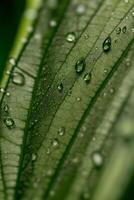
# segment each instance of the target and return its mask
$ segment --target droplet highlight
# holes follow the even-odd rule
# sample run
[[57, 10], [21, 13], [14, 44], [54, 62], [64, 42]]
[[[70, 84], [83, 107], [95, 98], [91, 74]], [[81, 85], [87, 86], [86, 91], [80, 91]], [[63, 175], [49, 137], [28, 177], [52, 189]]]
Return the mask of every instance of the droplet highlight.
[[86, 59], [82, 58], [76, 62], [75, 69], [76, 73], [81, 74], [84, 70], [86, 65], [85, 60]]
[[109, 36], [104, 40], [103, 45], [103, 51], [105, 52], [109, 52], [111, 49], [111, 37]]

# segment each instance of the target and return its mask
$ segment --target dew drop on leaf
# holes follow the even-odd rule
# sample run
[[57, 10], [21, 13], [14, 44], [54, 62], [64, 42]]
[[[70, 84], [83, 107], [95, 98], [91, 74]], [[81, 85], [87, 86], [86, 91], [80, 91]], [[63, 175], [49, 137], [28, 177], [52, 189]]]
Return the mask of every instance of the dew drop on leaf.
[[3, 93], [5, 93], [5, 89], [4, 88], [0, 88], [0, 92]]
[[25, 83], [25, 78], [23, 74], [18, 72], [14, 72], [16, 73], [13, 73], [12, 78], [12, 82], [17, 85], [23, 86]]
[[58, 91], [61, 92], [63, 91], [63, 87], [64, 88], [62, 83], [60, 83], [57, 87]]
[[97, 167], [101, 167], [102, 166], [104, 161], [103, 162], [103, 158], [101, 154], [99, 153], [101, 152], [94, 152], [92, 155], [92, 160], [95, 166]]
[[85, 13], [86, 9], [85, 5], [84, 4], [80, 4], [76, 6], [76, 14], [79, 15], [83, 15]]
[[51, 19], [49, 23], [49, 26], [52, 27], [56, 27], [57, 25], [57, 24], [56, 20], [52, 19]]
[[82, 58], [76, 62], [75, 69], [76, 73], [81, 74], [84, 70], [86, 65], [85, 61], [86, 60]]
[[92, 73], [87, 73], [83, 76], [85, 77], [83, 78], [87, 85], [88, 84], [89, 84], [91, 80], [92, 75], [90, 74]]
[[32, 161], [34, 162], [37, 158], [37, 154], [33, 153], [32, 156]]
[[65, 127], [60, 127], [58, 131], [58, 133], [61, 137], [62, 136], [65, 134]]
[[9, 110], [9, 106], [7, 104], [3, 106], [5, 107], [3, 108], [4, 110], [4, 112], [8, 112]]
[[111, 37], [109, 36], [104, 40], [103, 45], [103, 51], [106, 52], [110, 51], [111, 49]]
[[122, 29], [122, 32], [125, 33], [126, 33], [127, 29], [127, 27], [125, 25]]
[[6, 92], [6, 96], [10, 97], [9, 96], [11, 95], [10, 92]]
[[119, 26], [116, 30], [116, 34], [120, 34], [121, 32], [121, 28]]
[[132, 11], [132, 17], [134, 17], [134, 11]]
[[5, 125], [10, 129], [14, 128], [15, 126], [14, 120], [10, 117], [6, 117], [4, 120]]
[[71, 43], [75, 41], [76, 40], [76, 36], [74, 32], [71, 32], [66, 35], [66, 40]]
[[52, 143], [53, 147], [57, 147], [59, 144], [59, 143], [58, 139], [54, 139]]
[[15, 58], [11, 57], [13, 58], [9, 58], [9, 63], [14, 66], [16, 63], [16, 62]]

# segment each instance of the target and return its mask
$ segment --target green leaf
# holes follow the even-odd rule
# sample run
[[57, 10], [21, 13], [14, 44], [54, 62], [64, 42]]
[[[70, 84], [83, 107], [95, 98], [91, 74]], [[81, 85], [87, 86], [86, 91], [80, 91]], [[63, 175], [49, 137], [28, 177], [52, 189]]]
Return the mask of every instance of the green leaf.
[[[1, 102], [0, 173], [0, 199], [47, 200], [82, 200], [86, 199], [97, 200], [120, 200], [131, 181], [131, 178], [134, 172], [133, 151], [134, 146], [133, 141], [133, 116], [134, 60], [134, 4], [133, 0], [126, 1], [116, 0], [88, 0], [67, 0], [51, 1], [47, 0], [42, 2], [36, 1], [28, 1], [27, 7], [22, 20], [16, 41], [2, 79], [1, 86]], [[27, 19], [24, 16], [30, 16], [36, 13], [36, 17]]]

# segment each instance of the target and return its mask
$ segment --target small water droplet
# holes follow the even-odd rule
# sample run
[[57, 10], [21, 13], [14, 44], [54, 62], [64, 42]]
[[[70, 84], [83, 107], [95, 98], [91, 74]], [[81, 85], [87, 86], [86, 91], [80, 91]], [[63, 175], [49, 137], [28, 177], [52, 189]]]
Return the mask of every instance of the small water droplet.
[[108, 70], [106, 69], [104, 69], [104, 74], [105, 76], [108, 72]]
[[134, 11], [132, 11], [132, 17], [134, 17]]
[[54, 139], [52, 143], [53, 147], [57, 147], [59, 144], [59, 143], [58, 139], [55, 139], [55, 141]]
[[115, 91], [115, 89], [114, 88], [110, 88], [110, 92], [112, 95]]
[[42, 37], [43, 36], [39, 33], [36, 33], [34, 36], [35, 40], [40, 40]]
[[92, 75], [90, 74], [92, 73], [87, 73], [83, 76], [85, 77], [83, 78], [87, 85], [88, 84], [89, 84], [91, 80]]
[[92, 155], [92, 160], [95, 166], [97, 167], [101, 167], [102, 166], [104, 161], [102, 155], [101, 156], [100, 152], [94, 152]]
[[65, 127], [60, 127], [58, 131], [58, 133], [61, 137], [62, 136], [65, 134]]
[[56, 27], [57, 25], [57, 24], [56, 20], [52, 19], [51, 19], [49, 23], [49, 26], [52, 27]]
[[85, 5], [83, 4], [79, 4], [78, 6], [77, 4], [76, 10], [76, 14], [79, 15], [83, 15], [85, 13], [86, 9]]
[[79, 102], [81, 101], [81, 98], [79, 97], [78, 96], [76, 100]]
[[7, 104], [3, 106], [5, 107], [3, 108], [4, 110], [4, 112], [8, 112], [9, 110], [9, 106]]
[[6, 126], [10, 129], [14, 128], [15, 126], [14, 120], [10, 117], [8, 117], [4, 119], [4, 122]]
[[86, 65], [85, 61], [86, 60], [82, 58], [76, 62], [75, 69], [76, 73], [81, 74], [84, 70]]
[[63, 91], [63, 84], [61, 82], [57, 87], [58, 91], [61, 92]]
[[9, 96], [11, 95], [10, 92], [6, 92], [6, 96], [10, 97]]
[[33, 162], [36, 161], [37, 157], [37, 154], [33, 153], [32, 156], [32, 160]]
[[70, 41], [70, 43], [75, 41], [76, 40], [76, 36], [74, 32], [71, 32], [67, 34], [66, 39], [69, 43]]
[[23, 86], [25, 83], [25, 78], [23, 74], [18, 72], [14, 72], [16, 73], [13, 73], [12, 78], [12, 82], [17, 85]]
[[15, 58], [11, 57], [10, 59], [9, 57], [9, 63], [14, 66], [16, 63], [16, 62]]
[[111, 37], [109, 36], [104, 40], [103, 45], [103, 51], [106, 52], [110, 51], [111, 49]]
[[127, 58], [125, 62], [125, 65], [128, 67], [130, 67], [131, 63], [129, 58]]
[[5, 93], [5, 89], [4, 88], [0, 88], [0, 92], [3, 93]]
[[121, 32], [121, 28], [119, 26], [116, 30], [116, 34], [120, 34]]
[[126, 33], [127, 29], [127, 27], [125, 25], [122, 29], [122, 32], [125, 33]]
[[84, 34], [84, 39], [88, 39], [89, 37], [89, 35], [88, 34]]

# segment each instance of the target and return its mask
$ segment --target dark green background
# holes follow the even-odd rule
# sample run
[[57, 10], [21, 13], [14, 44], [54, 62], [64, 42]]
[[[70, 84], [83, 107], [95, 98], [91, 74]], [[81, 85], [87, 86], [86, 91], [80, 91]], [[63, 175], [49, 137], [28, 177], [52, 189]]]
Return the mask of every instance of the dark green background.
[[0, 79], [2, 74], [2, 73], [5, 66], [5, 63], [11, 49], [13, 42], [17, 29], [22, 13], [25, 6], [25, 0], [1, 0], [0, 5]]

